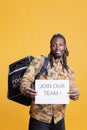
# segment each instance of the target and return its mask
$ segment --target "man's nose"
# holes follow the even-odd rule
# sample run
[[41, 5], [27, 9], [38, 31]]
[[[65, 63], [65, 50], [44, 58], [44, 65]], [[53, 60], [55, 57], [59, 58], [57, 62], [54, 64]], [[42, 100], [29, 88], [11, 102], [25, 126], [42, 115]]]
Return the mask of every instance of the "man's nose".
[[57, 43], [56, 47], [57, 51], [59, 49], [59, 45]]

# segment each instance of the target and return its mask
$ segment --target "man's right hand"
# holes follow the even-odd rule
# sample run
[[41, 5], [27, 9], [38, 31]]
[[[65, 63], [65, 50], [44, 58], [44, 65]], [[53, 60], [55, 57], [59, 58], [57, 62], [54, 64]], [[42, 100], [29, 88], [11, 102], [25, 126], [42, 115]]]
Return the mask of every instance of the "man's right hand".
[[34, 98], [37, 94], [35, 90], [31, 88], [25, 88], [25, 96], [29, 98]]

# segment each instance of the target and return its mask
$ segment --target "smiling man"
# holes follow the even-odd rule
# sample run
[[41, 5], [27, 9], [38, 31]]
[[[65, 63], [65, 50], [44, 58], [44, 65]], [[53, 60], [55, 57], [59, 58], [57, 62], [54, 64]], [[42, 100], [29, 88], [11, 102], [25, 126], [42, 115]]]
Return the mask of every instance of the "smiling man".
[[[37, 94], [37, 92], [33, 89], [30, 88], [31, 84], [35, 81], [35, 77], [38, 73], [39, 72], [44, 61], [44, 57], [40, 56], [40, 57], [35, 58], [31, 63], [27, 69], [21, 80], [21, 85], [20, 90], [22, 94], [30, 98], [32, 98], [32, 103], [30, 109], [30, 115], [29, 130], [65, 130], [65, 125], [64, 120], [65, 114], [66, 104], [35, 104], [35, 97]], [[67, 65], [67, 57], [69, 54], [66, 44], [66, 41], [63, 35], [59, 34], [54, 34], [51, 39], [50, 42], [50, 52], [48, 56], [48, 62], [47, 71], [42, 74], [39, 79], [50, 80], [69, 80], [69, 95], [70, 99], [74, 100], [78, 100], [79, 96], [79, 92], [75, 82], [74, 73], [71, 68]]]

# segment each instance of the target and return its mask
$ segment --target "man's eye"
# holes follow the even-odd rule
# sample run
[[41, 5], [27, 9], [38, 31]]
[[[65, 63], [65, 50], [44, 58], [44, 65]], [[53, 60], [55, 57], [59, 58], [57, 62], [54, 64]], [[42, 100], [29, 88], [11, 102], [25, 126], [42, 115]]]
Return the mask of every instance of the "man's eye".
[[63, 46], [63, 44], [60, 44], [60, 46]]
[[57, 45], [53, 44], [52, 43], [52, 47], [55, 47]]

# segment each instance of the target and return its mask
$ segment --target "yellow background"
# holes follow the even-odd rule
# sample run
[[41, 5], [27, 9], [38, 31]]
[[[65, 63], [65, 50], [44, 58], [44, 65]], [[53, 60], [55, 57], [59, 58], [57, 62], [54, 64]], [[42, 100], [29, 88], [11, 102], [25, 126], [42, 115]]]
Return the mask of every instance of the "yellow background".
[[19, 59], [28, 55], [38, 56], [42, 54], [47, 55], [49, 51], [49, 43], [51, 36], [55, 33], [62, 33], [65, 37], [67, 41], [67, 45], [70, 53], [70, 55], [68, 59], [68, 63], [73, 69], [75, 73], [76, 79], [77, 84], [80, 91], [80, 97], [79, 101], [75, 102], [74, 101], [70, 101], [70, 103], [67, 107], [66, 114], [66, 126], [67, 130], [86, 130], [87, 128], [87, 100], [86, 102], [87, 96], [87, 41], [87, 0], [32, 0], [1, 0], [0, 3], [0, 129], [3, 130], [27, 130], [28, 124], [29, 115], [28, 112], [29, 108], [16, 103], [11, 101], [7, 99], [7, 89], [8, 83], [7, 85], [8, 65], [11, 63]]

